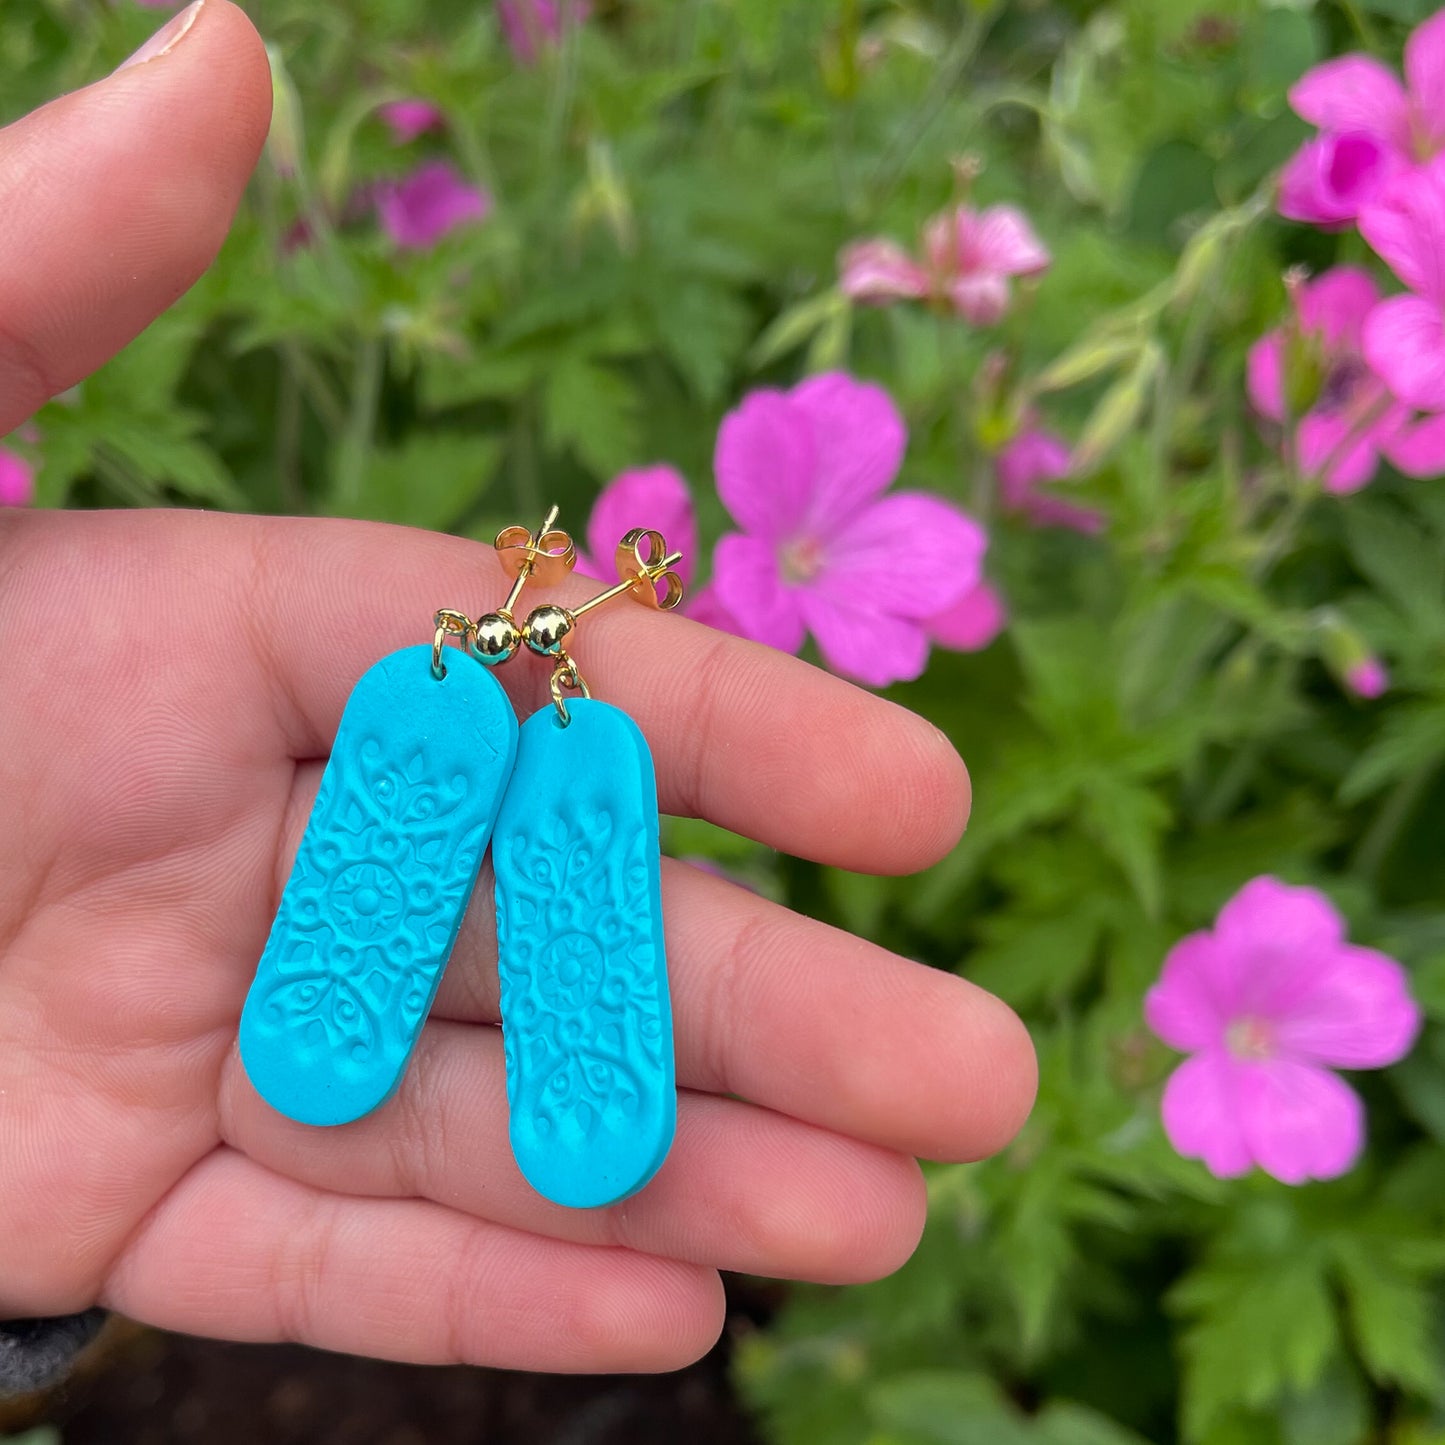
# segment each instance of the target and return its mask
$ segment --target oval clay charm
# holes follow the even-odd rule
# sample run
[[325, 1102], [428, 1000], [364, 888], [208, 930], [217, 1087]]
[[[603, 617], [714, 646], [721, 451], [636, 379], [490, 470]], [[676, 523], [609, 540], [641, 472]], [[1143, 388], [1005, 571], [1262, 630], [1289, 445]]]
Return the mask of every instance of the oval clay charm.
[[518, 726], [505, 692], [487, 669], [457, 649], [447, 651], [445, 678], [434, 677], [430, 645], [395, 651], [362, 675], [347, 703], [309, 821], [241, 1018], [240, 1053], [251, 1082], [273, 1108], [300, 1122], [324, 1126], [350, 1122], [376, 1109], [395, 1091], [416, 1044], [468, 904], [515, 756]]
[[501, 1009], [514, 1157], [537, 1192], [563, 1205], [585, 1209], [613, 1203], [643, 1188], [664, 1161], [674, 1135], [676, 1111], [673, 1041], [662, 923], [656, 784], [650, 752], [641, 731], [627, 714], [603, 701], [568, 699], [571, 722], [564, 727], [551, 706], [533, 716], [521, 728], [514, 779], [503, 804], [494, 841]]

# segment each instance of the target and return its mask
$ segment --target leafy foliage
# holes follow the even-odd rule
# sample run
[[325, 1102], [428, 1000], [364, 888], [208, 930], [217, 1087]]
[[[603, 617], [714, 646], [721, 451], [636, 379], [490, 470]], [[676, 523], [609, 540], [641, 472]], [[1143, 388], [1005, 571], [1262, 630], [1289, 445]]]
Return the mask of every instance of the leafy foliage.
[[[278, 119], [271, 150], [219, 264], [167, 319], [38, 418], [44, 504], [169, 503], [359, 514], [484, 536], [555, 497], [574, 518], [618, 468], [667, 459], [693, 479], [705, 535], [723, 524], [708, 481], [717, 420], [746, 389], [841, 365], [889, 387], [912, 427], [904, 481], [953, 497], [991, 522], [990, 566], [1014, 620], [989, 652], [936, 659], [898, 698], [938, 721], [970, 759], [977, 801], [970, 836], [921, 880], [846, 880], [691, 823], [672, 825], [674, 850], [709, 854], [773, 894], [994, 989], [1025, 1014], [1038, 1040], [1043, 1080], [1036, 1118], [1000, 1160], [930, 1170], [931, 1224], [917, 1257], [892, 1280], [842, 1292], [802, 1289], [739, 1352], [738, 1379], [776, 1445], [1443, 1445], [1445, 1376], [1439, 1368], [1445, 1191], [1445, 491], [1386, 473], [1365, 495], [1328, 499], [1280, 463], [1244, 403], [1245, 349], [1284, 309], [1283, 268], [1363, 259], [1357, 242], [1293, 229], [1271, 218], [1271, 174], [1305, 134], [1284, 98], [1301, 71], [1331, 53], [1366, 44], [1392, 61], [1427, 0], [776, 0], [614, 0], [533, 68], [514, 63], [486, 5], [417, 0], [253, 0], [278, 68]], [[1373, 1148], [1354, 1177], [1293, 1193], [1260, 1178], [1222, 1184], [1169, 1151], [1157, 1119], [1169, 1055], [1143, 1031], [1140, 1003], [1169, 945], [1264, 871], [1327, 888], [1351, 917], [1353, 935], [1404, 960], [1433, 1021], [1416, 1055], [1368, 1088]], [[975, 198], [1022, 205], [1054, 252], [1054, 266], [999, 328], [981, 332], [926, 308], [854, 309], [836, 291], [837, 251], [864, 234], [912, 243], [924, 219], [954, 198], [963, 154], [983, 161]], [[134, 6], [11, 0], [0, 11], [8, 115], [105, 72], [155, 20]], [[1078, 444], [1075, 496], [1108, 514], [1103, 538], [1031, 529], [998, 513], [991, 459], [1031, 410]], [[494, 217], [420, 253], [393, 253], [364, 203], [365, 187], [441, 150], [496, 196]], [[1332, 675], [1341, 637], [1388, 658], [1396, 685], [1379, 705], [1349, 701]], [[401, 95], [435, 100], [449, 127], [402, 150], [392, 146], [373, 107]]]

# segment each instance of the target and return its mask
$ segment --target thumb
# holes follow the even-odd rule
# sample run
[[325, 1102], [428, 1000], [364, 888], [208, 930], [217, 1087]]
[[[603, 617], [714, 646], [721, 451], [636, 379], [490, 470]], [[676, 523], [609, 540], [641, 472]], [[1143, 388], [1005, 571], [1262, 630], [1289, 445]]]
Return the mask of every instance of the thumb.
[[175, 16], [114, 75], [42, 107], [0, 132], [0, 436], [5, 435], [49, 397], [71, 386], [132, 339], [194, 283], [219, 250], [268, 130], [272, 89], [264, 48], [249, 20], [228, 0], [197, 0]]

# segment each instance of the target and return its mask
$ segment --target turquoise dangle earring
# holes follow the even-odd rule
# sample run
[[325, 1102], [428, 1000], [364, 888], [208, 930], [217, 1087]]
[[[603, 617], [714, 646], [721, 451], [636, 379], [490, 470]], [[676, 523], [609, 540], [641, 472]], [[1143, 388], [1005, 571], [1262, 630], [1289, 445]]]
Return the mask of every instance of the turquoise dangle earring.
[[[489, 668], [516, 654], [522, 638], [510, 614], [526, 581], [553, 582], [576, 561], [570, 537], [552, 531], [555, 507], [537, 535], [515, 526], [497, 536], [497, 552], [515, 580], [504, 606], [473, 624], [462, 612], [439, 611], [432, 644], [404, 648], [380, 660], [361, 677], [347, 702], [320, 788], [242, 1014], [239, 1041], [242, 1061], [256, 1090], [278, 1111], [305, 1124], [332, 1125], [356, 1120], [386, 1102], [401, 1081], [457, 936], [515, 761], [519, 729], [510, 701]], [[445, 649], [448, 636], [462, 647]]]
[[551, 604], [534, 609], [520, 630], [528, 648], [552, 661], [552, 706], [530, 717], [520, 729], [515, 771], [498, 815], [494, 840], [501, 1005], [513, 1151], [523, 1174], [538, 1192], [557, 1203], [582, 1209], [614, 1203], [642, 1189], [665, 1160], [676, 1126], [676, 1085], [660, 889], [659, 819], [652, 756], [642, 732], [624, 711], [592, 698], [565, 646], [581, 616], [614, 597], [629, 595], [655, 608], [675, 608], [684, 588], [673, 568], [681, 559], [655, 530], [629, 531], [616, 552], [621, 583], [572, 610]]

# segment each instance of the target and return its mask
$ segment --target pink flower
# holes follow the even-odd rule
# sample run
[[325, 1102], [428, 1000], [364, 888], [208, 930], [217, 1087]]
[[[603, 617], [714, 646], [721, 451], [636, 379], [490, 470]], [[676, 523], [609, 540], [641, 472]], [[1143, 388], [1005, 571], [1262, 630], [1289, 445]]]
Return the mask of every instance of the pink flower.
[[963, 205], [935, 216], [924, 228], [922, 265], [893, 243], [883, 239], [866, 240], [846, 248], [840, 259], [842, 292], [860, 301], [885, 301], [898, 298], [928, 299], [948, 305], [976, 326], [994, 324], [1006, 313], [1010, 297], [1010, 277], [1035, 275], [1048, 267], [1051, 257], [1019, 210], [1002, 204], [979, 212]]
[[517, 62], [529, 66], [534, 64], [542, 51], [557, 46], [567, 28], [585, 21], [591, 9], [585, 0], [497, 0], [497, 14], [508, 44]]
[[1361, 211], [1360, 232], [1414, 294], [1387, 298], [1372, 313], [1364, 329], [1363, 346], [1365, 356], [1398, 398], [1427, 411], [1445, 411], [1445, 248], [1445, 160], [1445, 156], [1426, 167], [1395, 177], [1378, 200]]
[[0, 507], [19, 507], [29, 505], [34, 499], [34, 473], [31, 465], [16, 453], [0, 448]]
[[996, 464], [1000, 500], [1003, 510], [1025, 516], [1037, 526], [1057, 526], [1088, 534], [1097, 534], [1104, 526], [1104, 516], [1096, 510], [1069, 502], [1040, 489], [1039, 485], [1067, 479], [1072, 469], [1071, 449], [1064, 440], [1042, 428], [1032, 428], [1020, 434], [999, 453]]
[[906, 445], [905, 424], [886, 391], [838, 372], [810, 378], [789, 391], [755, 390], [722, 421], [714, 459], [719, 494], [741, 531], [723, 536], [715, 551], [714, 586], [718, 600], [749, 637], [795, 652], [810, 631], [830, 668], [877, 686], [920, 675], [930, 647], [930, 621], [954, 607], [979, 584], [987, 537], [979, 524], [941, 499], [913, 491], [881, 496], [898, 472]]
[[576, 572], [610, 585], [618, 580], [614, 554], [621, 538], [634, 528], [647, 528], [661, 532], [671, 549], [684, 554], [676, 569], [688, 589], [680, 611], [703, 624], [741, 635], [737, 622], [716, 599], [712, 587], [693, 588], [697, 557], [698, 539], [693, 503], [686, 481], [673, 467], [662, 464], [622, 472], [602, 490], [593, 506], [587, 526], [587, 547], [578, 549]]
[[464, 224], [485, 220], [492, 210], [492, 197], [484, 190], [467, 184], [451, 165], [441, 160], [423, 164], [402, 180], [379, 182], [375, 188], [373, 198], [382, 225], [397, 246], [412, 249], [429, 249], [448, 233]]
[[1285, 421], [1287, 388], [1295, 378], [1286, 376], [1286, 361], [1307, 360], [1320, 372], [1319, 397], [1297, 421], [1294, 444], [1299, 465], [1306, 473], [1322, 473], [1325, 487], [1336, 494], [1357, 491], [1374, 477], [1381, 453], [1410, 476], [1431, 475], [1445, 466], [1445, 429], [1428, 421], [1412, 426], [1410, 409], [1396, 402], [1360, 350], [1378, 308], [1378, 292], [1372, 277], [1356, 267], [1337, 267], [1296, 289], [1295, 305], [1301, 352], [1297, 357], [1288, 344], [1287, 327], [1272, 331], [1255, 343], [1248, 357], [1248, 391], [1256, 410], [1276, 423]]
[[444, 123], [444, 114], [440, 108], [428, 101], [416, 99], [405, 99], [383, 104], [378, 107], [377, 114], [390, 130], [394, 143], [398, 145], [408, 144], [429, 130], [441, 127]]
[[1144, 1004], [1149, 1027], [1169, 1046], [1193, 1055], [1171, 1076], [1163, 1095], [1163, 1122], [1172, 1146], [1184, 1157], [1200, 1158], [1216, 1177], [1239, 1177], [1256, 1164], [1284, 1184], [1337, 1177], [1351, 1169], [1364, 1144], [1362, 1101], [1331, 1069], [1380, 1069], [1407, 1054], [1421, 1026], [1421, 1012], [1410, 995], [1405, 971], [1391, 957], [1346, 942], [1342, 918], [1320, 892], [1260, 876], [1246, 885], [1220, 912], [1213, 931], [1190, 935], [1174, 946]]
[[1006, 605], [997, 590], [987, 580], [981, 580], [956, 603], [928, 620], [927, 629], [934, 645], [956, 652], [974, 652], [988, 647], [1002, 631], [1007, 621]]
[[1389, 674], [1383, 662], [1376, 656], [1367, 656], [1347, 668], [1345, 674], [1346, 687], [1358, 697], [1368, 700], [1377, 699], [1387, 691], [1389, 684]]
[[1444, 11], [1418, 26], [1406, 43], [1404, 67], [1408, 90], [1388, 67], [1370, 57], [1353, 53], [1327, 62], [1308, 71], [1290, 91], [1290, 104], [1303, 119], [1318, 126], [1323, 134], [1304, 146], [1286, 167], [1279, 201], [1283, 215], [1328, 226], [1353, 220], [1394, 174], [1430, 159], [1445, 145], [1445, 15]]
[[1279, 212], [1288, 218], [1325, 227], [1336, 227], [1354, 221], [1364, 205], [1375, 197], [1398, 165], [1396, 153], [1378, 137], [1362, 132], [1351, 132], [1343, 135], [1323, 134], [1306, 143], [1287, 164], [1281, 177]]

